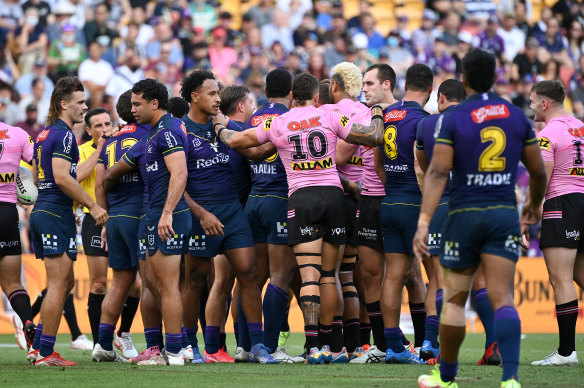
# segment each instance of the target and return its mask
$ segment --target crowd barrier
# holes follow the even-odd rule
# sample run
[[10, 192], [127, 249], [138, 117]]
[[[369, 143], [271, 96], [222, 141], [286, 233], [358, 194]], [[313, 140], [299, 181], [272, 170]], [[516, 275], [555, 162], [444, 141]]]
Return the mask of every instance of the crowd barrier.
[[[515, 300], [522, 322], [522, 333], [557, 333], [553, 295], [553, 291], [548, 280], [548, 275], [543, 258], [521, 258], [518, 262], [515, 281]], [[83, 333], [91, 333], [86, 309], [90, 285], [86, 259], [85, 255], [79, 255], [75, 265], [75, 276], [76, 282], [73, 291], [79, 325]], [[26, 286], [33, 302], [46, 284], [44, 264], [41, 260], [36, 260], [33, 255], [23, 255], [22, 259]], [[294, 298], [290, 311], [289, 324], [293, 332], [303, 332], [303, 317]], [[0, 334], [8, 334], [14, 332], [9, 315], [2, 311], [0, 315]], [[584, 318], [583, 309], [584, 293], [577, 287], [580, 306], [577, 324], [577, 333], [584, 333]], [[467, 330], [471, 332], [479, 332], [483, 330], [477, 316], [471, 313], [467, 315]], [[144, 332], [139, 310], [131, 330], [136, 333]], [[402, 304], [402, 314], [405, 322], [409, 321], [409, 310], [407, 302], [407, 293], [404, 291], [404, 300]], [[59, 333], [68, 333], [68, 328], [63, 318], [59, 329]], [[232, 332], [233, 326], [230, 317], [225, 327], [228, 332]]]

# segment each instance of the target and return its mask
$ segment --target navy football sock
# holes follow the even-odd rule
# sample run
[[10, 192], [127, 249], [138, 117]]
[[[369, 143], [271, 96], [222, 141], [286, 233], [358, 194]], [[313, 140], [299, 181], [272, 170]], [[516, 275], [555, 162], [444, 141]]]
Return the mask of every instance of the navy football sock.
[[263, 302], [264, 326], [264, 337], [263, 341], [265, 346], [273, 352], [277, 349], [280, 329], [281, 329], [289, 298], [287, 292], [270, 283], [267, 287]]
[[485, 330], [485, 349], [489, 347], [492, 343], [496, 341], [495, 335], [494, 320], [494, 315], [493, 310], [489, 301], [486, 288], [483, 288], [475, 291], [474, 296], [477, 313], [480, 318]]
[[517, 379], [517, 373], [519, 362], [521, 335], [521, 322], [517, 310], [511, 306], [503, 306], [494, 313], [495, 328], [497, 345], [500, 353], [503, 366], [503, 373], [502, 380], [504, 381], [513, 378]]

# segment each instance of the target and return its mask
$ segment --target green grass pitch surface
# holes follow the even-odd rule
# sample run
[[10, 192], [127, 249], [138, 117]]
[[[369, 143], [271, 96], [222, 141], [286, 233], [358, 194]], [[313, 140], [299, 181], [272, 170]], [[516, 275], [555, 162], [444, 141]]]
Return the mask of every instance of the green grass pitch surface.
[[[56, 350], [66, 358], [77, 362], [80, 366], [43, 368], [27, 365], [24, 351], [16, 347], [13, 335], [1, 335], [0, 340], [0, 387], [126, 387], [130, 388], [147, 387], [230, 387], [234, 388], [257, 387], [351, 387], [355, 388], [376, 387], [417, 387], [417, 376], [430, 371], [432, 367], [424, 365], [349, 364], [339, 365], [289, 365], [225, 364], [187, 365], [183, 367], [153, 366], [146, 367], [119, 363], [96, 363], [91, 361], [91, 351], [69, 351], [69, 335], [59, 335]], [[544, 357], [551, 352], [553, 343], [557, 343], [557, 335], [528, 334], [522, 341], [519, 377], [523, 387], [584, 387], [584, 363], [576, 367], [531, 367], [530, 362]], [[501, 367], [475, 365], [484, 351], [484, 335], [470, 334], [466, 338], [461, 351], [457, 381], [460, 387], [500, 387]], [[289, 354], [300, 354], [304, 338], [302, 334], [292, 334], [288, 342]], [[134, 334], [135, 343], [139, 352], [145, 348], [144, 335]], [[584, 335], [578, 335], [576, 339], [577, 349], [584, 350]], [[232, 354], [235, 348], [232, 334], [228, 334], [228, 348]], [[580, 353], [583, 362], [584, 353]]]

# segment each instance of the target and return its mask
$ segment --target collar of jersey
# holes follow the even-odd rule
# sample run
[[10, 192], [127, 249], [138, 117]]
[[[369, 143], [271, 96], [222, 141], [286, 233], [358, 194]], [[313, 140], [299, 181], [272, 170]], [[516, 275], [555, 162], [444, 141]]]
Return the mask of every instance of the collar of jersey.
[[497, 95], [493, 93], [489, 92], [485, 92], [485, 93], [478, 93], [471, 96], [466, 99], [466, 102], [470, 102], [478, 100], [480, 100], [484, 97], [481, 97], [485, 94], [487, 95], [487, 100], [495, 99], [499, 99], [500, 97]]
[[62, 119], [58, 119], [54, 124], [50, 126], [52, 128], [50, 129], [67, 130], [71, 130], [71, 129]]
[[[217, 141], [216, 136], [212, 127], [208, 123], [212, 123], [211, 118], [206, 124], [202, 124], [195, 122], [187, 116], [184, 120], [187, 125], [187, 132], [189, 132], [198, 138], [203, 139], [211, 143], [211, 139], [204, 136], [208, 130], [214, 135], [214, 139], [213, 143]], [[190, 122], [191, 123], [187, 123], [187, 121]]]

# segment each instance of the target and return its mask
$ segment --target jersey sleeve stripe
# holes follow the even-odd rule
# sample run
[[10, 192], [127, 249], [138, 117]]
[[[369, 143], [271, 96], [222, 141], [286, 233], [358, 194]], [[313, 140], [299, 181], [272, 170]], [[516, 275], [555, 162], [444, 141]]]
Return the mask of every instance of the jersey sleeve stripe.
[[130, 166], [134, 167], [135, 165], [135, 163], [130, 160], [125, 153], [122, 157], [124, 161], [130, 165]]
[[57, 153], [53, 153], [53, 157], [56, 157], [68, 160], [72, 160], [72, 158], [68, 155]]
[[525, 140], [525, 144], [528, 145], [528, 144], [532, 144], [538, 141], [539, 140], [535, 137], [533, 138], [532, 138]]
[[448, 139], [441, 138], [437, 138], [435, 142], [437, 143], [441, 143], [451, 145], [455, 144], [452, 142], [454, 141], [452, 141]]
[[182, 146], [178, 146], [166, 150], [161, 153], [164, 155], [180, 151], [184, 151], [184, 148]]

